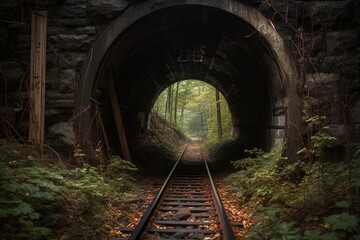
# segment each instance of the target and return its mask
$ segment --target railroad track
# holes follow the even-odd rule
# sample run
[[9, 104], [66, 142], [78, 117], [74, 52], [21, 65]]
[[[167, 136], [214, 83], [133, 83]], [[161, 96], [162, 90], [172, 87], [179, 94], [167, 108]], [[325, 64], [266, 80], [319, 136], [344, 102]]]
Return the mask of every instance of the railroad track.
[[196, 161], [190, 161], [183, 160], [187, 147], [186, 147], [181, 156], [175, 164], [170, 173], [166, 179], [159, 192], [144, 214], [137, 226], [133, 229], [124, 229], [121, 231], [127, 231], [131, 234], [127, 240], [154, 239], [188, 239], [217, 240], [221, 239], [228, 240], [236, 240], [231, 224], [228, 219], [219, 197], [208, 166], [206, 160], [202, 157]]

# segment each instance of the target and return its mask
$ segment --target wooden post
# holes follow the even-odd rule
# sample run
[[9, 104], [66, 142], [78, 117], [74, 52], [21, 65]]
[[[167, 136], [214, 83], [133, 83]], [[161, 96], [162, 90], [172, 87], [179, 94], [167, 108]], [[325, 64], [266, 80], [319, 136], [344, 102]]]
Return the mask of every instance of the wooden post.
[[108, 90], [110, 98], [114, 116], [118, 133], [123, 154], [123, 158], [126, 160], [131, 161], [131, 157], [130, 152], [129, 150], [126, 136], [121, 113], [119, 105], [115, 86], [114, 82], [112, 78], [110, 78], [108, 82]]
[[29, 142], [33, 144], [38, 144], [40, 148], [41, 153], [43, 153], [44, 133], [44, 126], [45, 118], [44, 120], [45, 110], [45, 84], [46, 62], [46, 47], [47, 25], [47, 11], [32, 11], [31, 36], [31, 51], [30, 74], [29, 99], [30, 105], [29, 135]]

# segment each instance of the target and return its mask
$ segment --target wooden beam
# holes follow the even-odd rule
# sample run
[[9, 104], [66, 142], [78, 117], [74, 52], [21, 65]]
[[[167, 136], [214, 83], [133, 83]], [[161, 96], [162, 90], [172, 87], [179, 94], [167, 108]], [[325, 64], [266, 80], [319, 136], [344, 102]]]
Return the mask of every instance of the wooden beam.
[[47, 25], [47, 11], [32, 11], [31, 36], [31, 51], [30, 74], [30, 82], [29, 93], [30, 109], [29, 132], [29, 142], [33, 144], [38, 144], [40, 148], [41, 153], [43, 153], [44, 140], [45, 104], [45, 89], [46, 57], [46, 47]]
[[128, 146], [127, 140], [123, 123], [119, 104], [116, 91], [115, 85], [113, 80], [111, 77], [108, 82], [108, 90], [110, 98], [114, 116], [119, 137], [122, 151], [123, 153], [123, 158], [126, 160], [131, 161], [131, 157], [130, 152]]

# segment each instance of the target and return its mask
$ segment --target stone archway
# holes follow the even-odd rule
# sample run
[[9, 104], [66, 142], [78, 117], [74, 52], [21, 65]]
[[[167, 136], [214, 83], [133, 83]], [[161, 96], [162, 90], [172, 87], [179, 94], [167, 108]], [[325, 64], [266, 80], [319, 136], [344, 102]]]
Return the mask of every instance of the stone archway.
[[77, 124], [82, 145], [91, 144], [90, 134], [92, 114], [91, 109], [91, 97], [105, 89], [110, 81], [114, 83], [120, 104], [128, 101], [122, 109], [126, 116], [124, 120], [126, 133], [131, 138], [136, 138], [139, 131], [134, 123], [139, 113], [148, 114], [157, 94], [173, 82], [189, 78], [203, 79], [221, 90], [226, 97], [233, 115], [234, 137], [261, 147], [273, 146], [279, 140], [287, 138], [289, 154], [294, 155], [297, 144], [297, 134], [296, 126], [300, 126], [301, 116], [300, 103], [296, 90], [297, 71], [292, 59], [282, 39], [270, 21], [253, 8], [233, 0], [217, 1], [200, 0], [178, 1], [160, 1], [152, 0], [137, 5], [123, 13], [98, 38], [84, 66], [76, 94], [75, 113], [78, 117]]

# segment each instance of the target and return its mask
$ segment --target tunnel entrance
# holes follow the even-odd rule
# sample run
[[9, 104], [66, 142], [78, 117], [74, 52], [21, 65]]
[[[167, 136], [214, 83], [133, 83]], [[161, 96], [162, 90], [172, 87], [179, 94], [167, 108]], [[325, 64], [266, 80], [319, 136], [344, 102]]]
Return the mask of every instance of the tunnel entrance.
[[214, 144], [219, 140], [227, 139], [231, 138], [232, 130], [232, 125], [231, 114], [225, 98], [218, 90], [211, 85], [199, 80], [183, 80], [171, 85], [158, 96], [156, 101], [152, 108], [151, 113], [152, 118], [155, 115], [162, 118], [164, 126], [167, 125], [177, 127], [193, 140], [201, 141], [206, 145]]
[[[82, 145], [92, 145], [98, 134], [94, 128], [94, 114], [99, 114], [104, 122], [102, 132], [108, 138], [113, 151], [119, 148], [119, 138], [122, 130], [130, 145], [148, 134], [147, 128], [152, 107], [160, 93], [172, 84], [185, 79], [197, 79], [210, 84], [221, 92], [228, 103], [232, 118], [232, 137], [251, 145], [267, 149], [286, 138], [290, 154], [296, 150], [297, 138], [296, 126], [300, 126], [301, 114], [295, 83], [297, 75], [293, 62], [281, 38], [276, 31], [270, 21], [253, 8], [235, 1], [188, 1], [184, 2], [170, 1], [159, 2], [154, 0], [145, 2], [128, 10], [111, 24], [98, 38], [84, 67], [76, 96], [76, 111], [79, 139]], [[114, 116], [114, 103], [119, 110], [124, 130], [117, 128], [119, 119]], [[116, 95], [116, 100], [111, 96], [111, 92]]]

